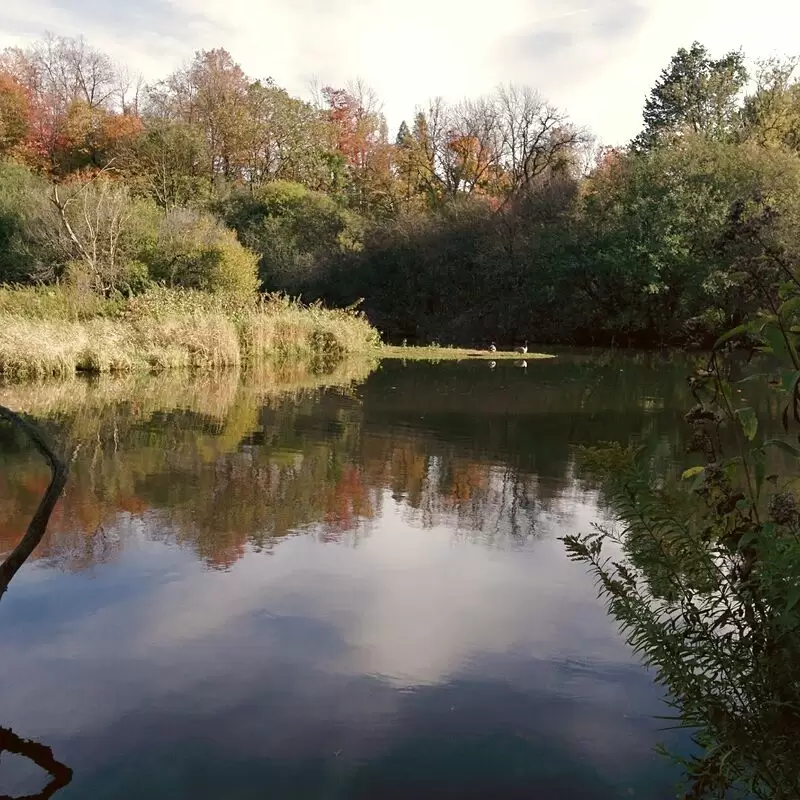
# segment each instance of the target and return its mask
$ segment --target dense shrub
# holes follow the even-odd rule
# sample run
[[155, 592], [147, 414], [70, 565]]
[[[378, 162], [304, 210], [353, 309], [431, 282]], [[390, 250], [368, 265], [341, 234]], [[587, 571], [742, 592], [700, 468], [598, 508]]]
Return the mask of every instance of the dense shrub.
[[319, 281], [329, 263], [342, 253], [358, 250], [361, 245], [364, 224], [356, 214], [341, 207], [327, 195], [309, 190], [297, 183], [277, 181], [258, 188], [253, 193], [237, 192], [214, 206], [226, 223], [238, 233], [240, 241], [259, 255], [259, 273], [265, 289], [295, 291]]
[[186, 209], [175, 209], [162, 217], [154, 244], [142, 257], [148, 265], [150, 278], [173, 287], [177, 286], [202, 290], [247, 293], [255, 292], [258, 286], [257, 267], [257, 256], [239, 243], [235, 233], [207, 214]]
[[59, 274], [54, 251], [42, 234], [42, 223], [50, 214], [46, 198], [47, 182], [34, 174], [20, 163], [0, 160], [0, 283], [28, 282], [38, 280], [51, 280]]

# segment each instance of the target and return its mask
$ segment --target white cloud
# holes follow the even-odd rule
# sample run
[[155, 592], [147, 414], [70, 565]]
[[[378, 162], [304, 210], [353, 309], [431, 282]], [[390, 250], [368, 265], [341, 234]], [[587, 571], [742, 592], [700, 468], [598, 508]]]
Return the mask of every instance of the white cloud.
[[[281, 540], [270, 556], [250, 554], [225, 573], [204, 571], [194, 557], [149, 541], [141, 534], [128, 539], [124, 563], [105, 572], [101, 591], [89, 613], [83, 605], [51, 625], [31, 649], [0, 643], [0, 684], [16, 675], [14, 697], [0, 695], [10, 723], [34, 707], [41, 735], [60, 735], [77, 725], [84, 732], [100, 730], [140, 706], [157, 706], [176, 693], [188, 697], [206, 683], [237, 684], [217, 701], [234, 705], [267, 674], [288, 664], [303, 674], [316, 670], [345, 681], [375, 675], [384, 686], [405, 687], [445, 683], [452, 676], [471, 673], [471, 664], [512, 653], [551, 672], [566, 664], [591, 664], [600, 671], [636, 662], [579, 567], [568, 562], [556, 534], [564, 530], [586, 530], [600, 512], [591, 497], [566, 499], [552, 515], [540, 514], [536, 526], [542, 538], [523, 551], [487, 550], [482, 544], [456, 541], [447, 528], [421, 529], [409, 526], [388, 496], [374, 531], [354, 548], [320, 544], [306, 535]], [[63, 592], [91, 590], [78, 575]], [[37, 577], [32, 570], [23, 577], [22, 589]], [[112, 589], [117, 581], [137, 591]], [[62, 693], [62, 680], [72, 689]]]
[[442, 95], [450, 99], [483, 93], [502, 81], [529, 82], [608, 142], [623, 141], [637, 132], [644, 96], [675, 50], [697, 38], [717, 53], [741, 46], [750, 57], [793, 51], [795, 31], [800, 27], [800, 5], [790, 0], [763, 0], [756, 10], [738, 0], [499, 0], [481, 5], [452, 0], [372, 0], [143, 0], [127, 6], [90, 0], [28, 0], [24, 3], [5, 3], [0, 13], [0, 45], [18, 44], [41, 35], [45, 27], [58, 34], [84, 34], [93, 44], [117, 55], [152, 79], [175, 68], [199, 48], [225, 46], [253, 77], [271, 76], [295, 93], [305, 94], [308, 77], [318, 75], [327, 83], [340, 84], [357, 75], [366, 78], [384, 99], [391, 130], [431, 96]]

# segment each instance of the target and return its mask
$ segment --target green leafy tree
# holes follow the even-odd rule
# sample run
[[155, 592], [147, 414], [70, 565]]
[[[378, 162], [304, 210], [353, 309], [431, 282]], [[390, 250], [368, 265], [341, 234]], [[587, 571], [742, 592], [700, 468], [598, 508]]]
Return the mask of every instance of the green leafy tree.
[[645, 103], [644, 112], [644, 130], [634, 141], [635, 149], [646, 150], [689, 132], [718, 138], [728, 135], [735, 124], [738, 100], [748, 79], [742, 52], [732, 51], [718, 59], [712, 59], [705, 47], [698, 42], [694, 42], [689, 50], [681, 47], [661, 74]]
[[244, 244], [259, 255], [259, 273], [265, 289], [298, 292], [312, 284], [319, 284], [329, 262], [342, 253], [359, 250], [364, 225], [358, 216], [337, 204], [326, 195], [311, 191], [299, 184], [279, 181], [267, 184], [253, 192], [236, 192], [228, 199], [217, 204], [216, 208], [226, 223], [235, 230]]
[[577, 219], [581, 258], [575, 263], [576, 288], [586, 298], [587, 329], [612, 334], [619, 340], [651, 344], [655, 342], [685, 342], [696, 334], [707, 341], [741, 318], [742, 293], [737, 290], [739, 277], [717, 245], [731, 205], [743, 192], [772, 192], [782, 208], [792, 203], [800, 177], [800, 160], [780, 152], [769, 152], [750, 146], [716, 141], [690, 134], [668, 148], [661, 148], [639, 155], [618, 155], [600, 166], [584, 184], [581, 216]]
[[[630, 644], [656, 672], [657, 679], [668, 691], [680, 725], [692, 730], [698, 750], [685, 764], [691, 798], [749, 797], [788, 800], [800, 794], [800, 674], [800, 518], [796, 474], [800, 451], [787, 438], [800, 421], [800, 285], [799, 216], [782, 213], [759, 195], [745, 196], [730, 209], [723, 246], [750, 282], [759, 304], [744, 322], [718, 339], [709, 363], [689, 378], [697, 404], [684, 416], [692, 431], [690, 448], [697, 458], [677, 482], [662, 472], [655, 474], [632, 453], [613, 448], [601, 455], [591, 452], [590, 465], [609, 471], [609, 497], [620, 518], [618, 528], [564, 538], [570, 557], [589, 566]], [[731, 342], [744, 339], [771, 358], [772, 369], [748, 377], [775, 393], [783, 409], [783, 435], [770, 434], [755, 406], [747, 402], [747, 384], [734, 382], [733, 364], [722, 353]]]
[[794, 77], [799, 59], [782, 60], [772, 59], [761, 63], [758, 75], [758, 85], [756, 91], [745, 99], [741, 114], [742, 124], [741, 138], [752, 141], [763, 147], [784, 147], [800, 155], [800, 82]]
[[291, 96], [271, 81], [256, 81], [248, 88], [249, 126], [246, 136], [246, 152], [245, 171], [248, 183], [256, 186], [276, 179], [300, 183], [313, 190], [324, 191], [332, 188], [329, 157], [334, 147], [332, 129], [326, 119], [311, 105]]
[[47, 199], [48, 186], [46, 181], [21, 164], [10, 161], [0, 161], [0, 283], [23, 283], [52, 280], [57, 275], [56, 250], [42, 234], [42, 221], [51, 217]]
[[205, 200], [209, 194], [205, 170], [209, 158], [203, 131], [199, 126], [179, 121], [150, 118], [145, 121], [144, 133], [132, 141], [120, 160], [120, 168], [126, 179], [138, 192], [150, 197], [160, 206], [166, 210], [181, 206], [192, 205]]

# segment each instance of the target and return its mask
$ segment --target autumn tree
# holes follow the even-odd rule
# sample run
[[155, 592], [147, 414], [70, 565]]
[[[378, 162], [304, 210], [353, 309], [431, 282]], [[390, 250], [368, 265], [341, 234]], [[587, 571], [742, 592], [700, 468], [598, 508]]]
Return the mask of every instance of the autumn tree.
[[335, 150], [342, 158], [346, 168], [347, 180], [347, 192], [354, 207], [363, 212], [378, 207], [391, 208], [393, 201], [392, 148], [388, 141], [388, 131], [376, 92], [359, 80], [348, 85], [346, 89], [322, 88], [322, 95], [326, 104], [326, 113], [332, 129]]
[[71, 103], [63, 120], [59, 142], [53, 153], [53, 158], [58, 172], [64, 174], [84, 169], [102, 169], [108, 167], [130, 148], [143, 130], [142, 120], [136, 115], [125, 113], [114, 113], [102, 107], [93, 107], [84, 101], [76, 100]]
[[248, 95], [249, 81], [241, 68], [224, 48], [206, 51], [198, 51], [190, 65], [175, 72], [165, 80], [149, 88], [147, 110], [149, 115], [198, 126], [203, 132], [206, 140], [208, 162], [205, 173], [212, 185], [217, 176], [229, 179], [240, 175], [249, 123]]
[[495, 105], [489, 97], [464, 101], [451, 108], [448, 115], [449, 126], [444, 130], [445, 138], [440, 155], [444, 182], [449, 192], [453, 194], [460, 192], [470, 195], [475, 192], [483, 194], [493, 194], [498, 173], [500, 154], [499, 122]]
[[27, 98], [27, 150], [40, 157], [42, 166], [59, 173], [90, 166], [103, 167], [114, 157], [118, 144], [138, 131], [137, 117], [127, 107], [127, 93], [132, 84], [116, 66], [108, 55], [88, 45], [82, 38], [55, 37], [49, 34], [27, 49], [7, 48], [0, 58], [0, 69], [9, 75], [23, 88]]
[[520, 195], [545, 171], [557, 169], [569, 169], [575, 161], [575, 154], [588, 144], [588, 134], [572, 124], [566, 116], [528, 87], [501, 87], [492, 95], [451, 105], [438, 98], [430, 101], [426, 110], [418, 112], [413, 131], [406, 136], [403, 148], [404, 174], [415, 172], [417, 185], [423, 187], [431, 200], [478, 194], [506, 201]]
[[[20, 102], [24, 96], [26, 123], [26, 149], [29, 161], [39, 167], [50, 168], [52, 164], [52, 156], [58, 143], [59, 129], [62, 118], [61, 111], [44, 91], [39, 69], [30, 50], [26, 51], [20, 48], [6, 48], [0, 55], [0, 71], [6, 76], [5, 95], [4, 103], [9, 105], [8, 112], [18, 117], [20, 113]], [[21, 87], [22, 96], [16, 91], [11, 91], [11, 87]]]
[[27, 92], [23, 86], [11, 75], [0, 71], [0, 156], [12, 156], [19, 153], [25, 145], [30, 135], [30, 124], [29, 120], [30, 110]]

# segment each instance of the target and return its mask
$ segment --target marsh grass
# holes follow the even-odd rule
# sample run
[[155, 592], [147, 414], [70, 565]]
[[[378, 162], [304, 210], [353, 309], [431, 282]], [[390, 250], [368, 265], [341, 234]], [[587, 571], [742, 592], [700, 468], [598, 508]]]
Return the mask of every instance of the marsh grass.
[[94, 293], [86, 291], [70, 286], [26, 286], [0, 285], [0, 315], [19, 316], [28, 319], [40, 319], [74, 321], [114, 315], [118, 312], [124, 303], [122, 298], [111, 300]]
[[326, 309], [319, 304], [305, 305], [286, 297], [271, 295], [257, 297], [158, 288], [127, 300], [106, 300], [90, 297], [84, 307], [79, 296], [69, 289], [0, 289], [0, 374], [13, 378], [67, 377], [78, 372], [101, 373], [169, 370], [178, 368], [213, 369], [267, 361], [303, 360], [319, 368], [335, 363], [348, 356], [373, 354], [381, 344], [378, 334], [359, 311]]

